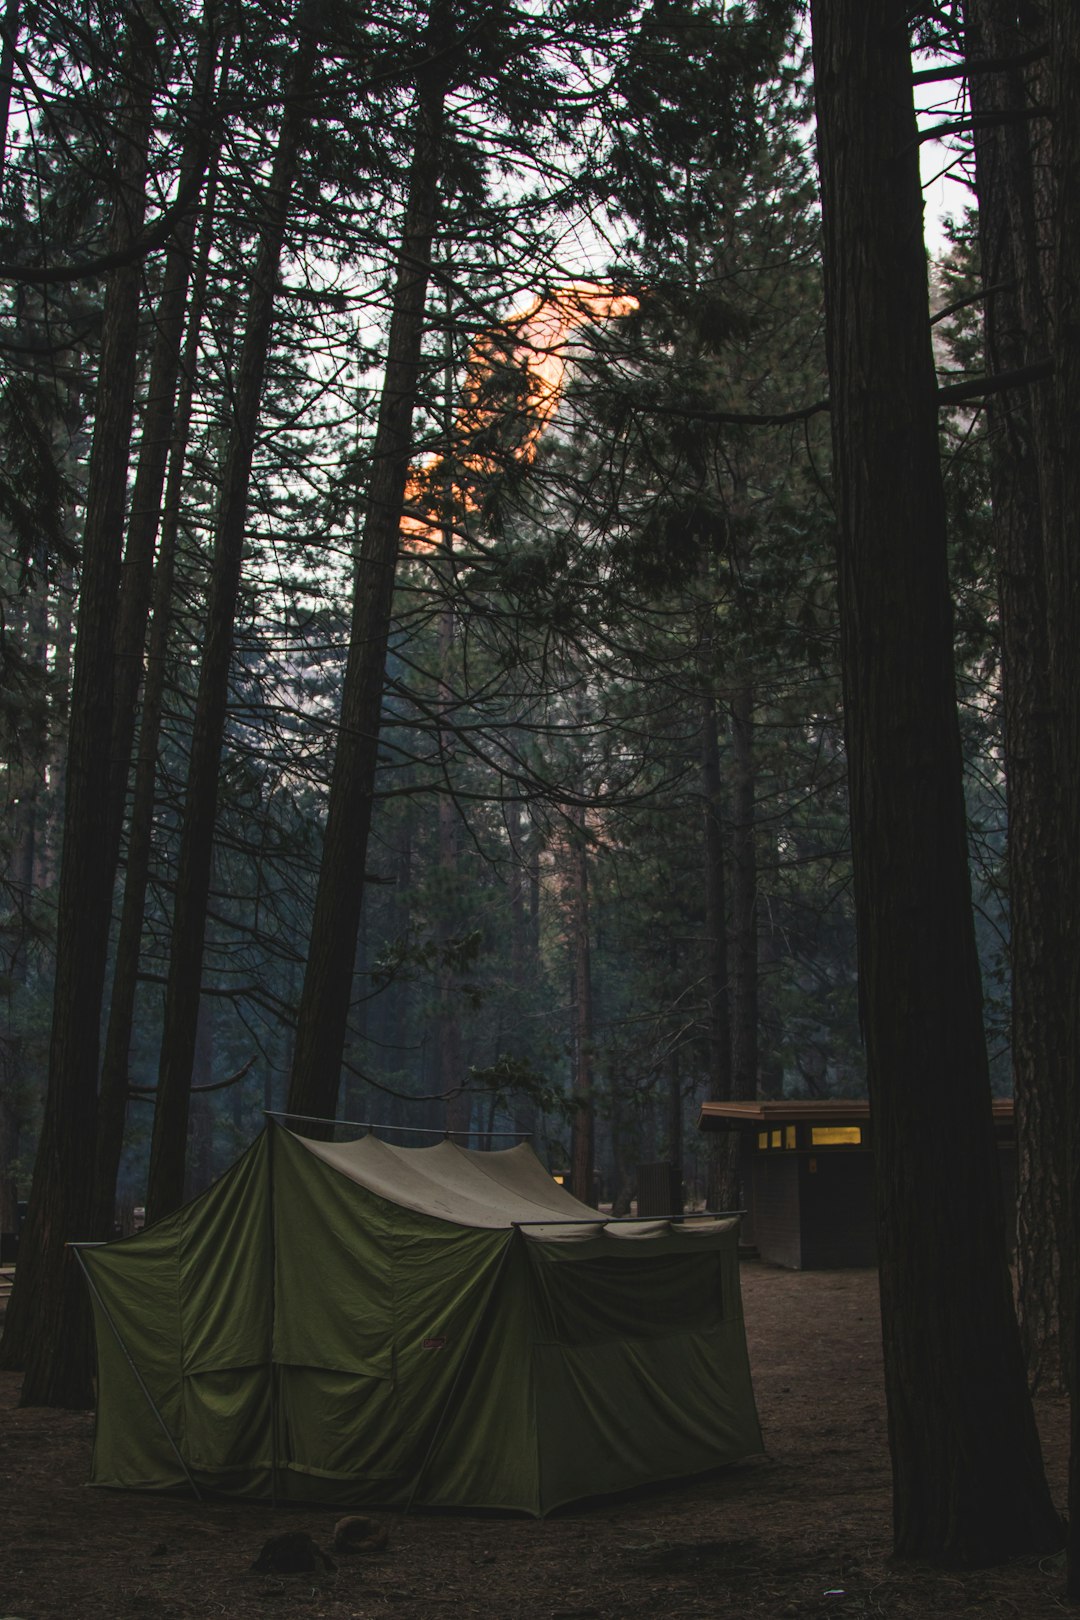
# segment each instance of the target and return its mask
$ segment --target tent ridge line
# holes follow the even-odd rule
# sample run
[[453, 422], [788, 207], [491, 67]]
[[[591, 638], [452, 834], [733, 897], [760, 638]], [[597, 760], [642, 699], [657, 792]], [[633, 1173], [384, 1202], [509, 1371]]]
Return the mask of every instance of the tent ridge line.
[[[409, 1127], [374, 1121], [358, 1121], [307, 1115], [286, 1110], [273, 1110], [263, 1109], [263, 1115], [274, 1120], [286, 1119], [337, 1126], [345, 1126], [366, 1131], [383, 1130], [407, 1134], [438, 1135], [438, 1131], [428, 1127]], [[458, 1131], [446, 1130], [441, 1133], [444, 1140], [479, 1135], [488, 1139], [497, 1138], [513, 1138], [517, 1140], [530, 1140], [535, 1133], [518, 1131], [479, 1131], [472, 1130]]]

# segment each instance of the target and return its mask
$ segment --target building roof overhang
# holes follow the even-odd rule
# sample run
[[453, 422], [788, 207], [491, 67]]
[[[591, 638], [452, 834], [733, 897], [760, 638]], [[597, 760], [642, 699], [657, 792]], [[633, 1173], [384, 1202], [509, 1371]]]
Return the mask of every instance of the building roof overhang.
[[[703, 1131], [757, 1129], [781, 1123], [820, 1122], [856, 1124], [870, 1120], [870, 1105], [868, 1099], [782, 1099], [734, 1102], [706, 1102], [702, 1104], [697, 1125]], [[992, 1111], [995, 1124], [1009, 1123], [1013, 1120], [1014, 1104], [1012, 1099], [992, 1099]]]

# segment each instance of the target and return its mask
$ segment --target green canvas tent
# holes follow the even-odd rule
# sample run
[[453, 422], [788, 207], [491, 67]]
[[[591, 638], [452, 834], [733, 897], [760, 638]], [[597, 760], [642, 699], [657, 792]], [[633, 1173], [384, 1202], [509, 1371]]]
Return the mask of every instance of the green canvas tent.
[[99, 1380], [93, 1483], [139, 1489], [182, 1489], [328, 1504], [512, 1509], [538, 1515], [576, 1499], [703, 1471], [762, 1451], [743, 1329], [734, 1220], [606, 1224], [552, 1180], [527, 1145], [485, 1154], [452, 1145], [406, 1150], [369, 1136], [342, 1145], [312, 1141], [271, 1124], [230, 1171], [195, 1201], [134, 1237], [80, 1251], [95, 1310]]

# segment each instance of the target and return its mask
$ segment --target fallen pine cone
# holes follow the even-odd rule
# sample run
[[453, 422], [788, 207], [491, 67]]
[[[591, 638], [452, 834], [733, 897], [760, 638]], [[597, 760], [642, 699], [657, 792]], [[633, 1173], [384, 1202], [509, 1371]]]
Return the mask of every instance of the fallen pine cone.
[[386, 1527], [378, 1521], [364, 1516], [350, 1515], [339, 1520], [335, 1526], [333, 1544], [333, 1550], [339, 1554], [371, 1553], [383, 1550], [387, 1546], [388, 1536]]

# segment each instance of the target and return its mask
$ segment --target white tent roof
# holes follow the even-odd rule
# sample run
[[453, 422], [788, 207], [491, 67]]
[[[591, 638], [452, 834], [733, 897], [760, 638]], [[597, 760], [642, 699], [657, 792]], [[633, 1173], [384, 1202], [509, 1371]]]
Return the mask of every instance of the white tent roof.
[[335, 1143], [297, 1137], [309, 1152], [369, 1191], [404, 1208], [469, 1227], [502, 1228], [521, 1224], [529, 1236], [573, 1240], [605, 1235], [619, 1238], [650, 1237], [665, 1232], [695, 1235], [717, 1230], [715, 1221], [674, 1222], [652, 1219], [607, 1225], [607, 1218], [583, 1203], [555, 1181], [526, 1142], [505, 1150], [482, 1152], [466, 1149], [448, 1140], [431, 1147], [409, 1148], [387, 1143], [370, 1134], [349, 1142]]
[[409, 1209], [472, 1227], [504, 1228], [517, 1223], [581, 1221], [594, 1225], [603, 1218], [555, 1182], [526, 1143], [502, 1151], [478, 1152], [460, 1147], [449, 1140], [424, 1148], [399, 1147], [368, 1135], [347, 1143], [331, 1143], [300, 1138], [306, 1148], [338, 1171], [380, 1197]]

